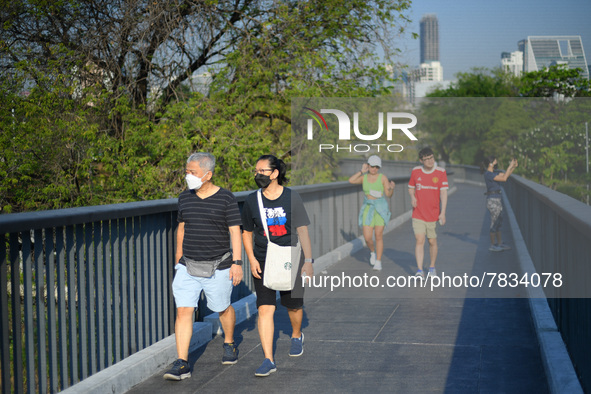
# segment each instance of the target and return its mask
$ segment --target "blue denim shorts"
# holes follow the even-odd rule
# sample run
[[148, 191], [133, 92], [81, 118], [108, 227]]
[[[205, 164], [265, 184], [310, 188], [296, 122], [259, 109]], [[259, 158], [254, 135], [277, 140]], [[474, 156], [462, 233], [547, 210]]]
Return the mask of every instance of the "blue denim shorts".
[[229, 277], [230, 268], [223, 270], [216, 270], [213, 276], [208, 278], [196, 277], [189, 275], [186, 268], [183, 264], [176, 264], [175, 268], [176, 272], [172, 285], [173, 294], [175, 299], [176, 307], [197, 307], [201, 292], [204, 291], [207, 301], [207, 307], [214, 312], [222, 312], [230, 306], [233, 286], [232, 280]]

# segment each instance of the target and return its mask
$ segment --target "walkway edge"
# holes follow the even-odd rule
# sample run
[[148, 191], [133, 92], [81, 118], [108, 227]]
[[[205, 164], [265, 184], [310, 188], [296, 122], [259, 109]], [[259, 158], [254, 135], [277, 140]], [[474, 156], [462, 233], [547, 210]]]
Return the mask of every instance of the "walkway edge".
[[[584, 393], [563, 340], [558, 329], [544, 293], [541, 288], [535, 288], [527, 287], [528, 299], [532, 317], [539, 343], [549, 388], [552, 393]], [[510, 223], [518, 259], [523, 273], [535, 274], [536, 270], [530, 256], [513, 211], [506, 195], [503, 193], [504, 204]]]
[[[177, 357], [175, 335], [173, 334], [142, 350], [133, 354], [119, 362], [93, 375], [61, 392], [70, 394], [77, 393], [83, 393], [102, 394], [107, 392], [112, 393], [123, 393], [145, 380], [174, 361]], [[212, 336], [212, 323], [195, 322], [193, 326], [193, 334], [190, 346], [190, 352], [211, 341]]]

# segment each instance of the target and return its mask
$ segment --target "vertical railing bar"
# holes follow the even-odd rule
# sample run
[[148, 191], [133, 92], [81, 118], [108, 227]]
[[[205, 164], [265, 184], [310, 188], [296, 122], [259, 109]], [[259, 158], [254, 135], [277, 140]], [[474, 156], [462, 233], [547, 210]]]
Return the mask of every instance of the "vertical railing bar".
[[87, 277], [86, 282], [86, 288], [88, 307], [87, 311], [88, 315], [88, 345], [89, 365], [90, 371], [89, 375], [96, 373], [98, 369], [96, 329], [96, 304], [95, 273], [97, 264], [95, 234], [98, 230], [99, 224], [95, 222], [87, 224], [85, 229], [86, 249], [86, 273]]
[[158, 269], [159, 271], [159, 278], [158, 282], [160, 294], [159, 297], [159, 317], [158, 322], [160, 326], [158, 340], [159, 340], [165, 337], [167, 321], [161, 317], [167, 316], [167, 302], [168, 302], [166, 289], [167, 285], [166, 267], [167, 263], [167, 254], [166, 231], [167, 233], [166, 213], [162, 213], [160, 217], [159, 236], [160, 248]]
[[141, 244], [142, 250], [141, 257], [141, 271], [142, 285], [141, 289], [142, 295], [142, 304], [141, 313], [143, 317], [144, 324], [143, 329], [147, 331], [143, 334], [143, 344], [142, 349], [150, 345], [150, 332], [151, 324], [149, 310], [149, 297], [148, 293], [149, 283], [149, 264], [148, 241], [148, 236], [150, 229], [149, 219], [144, 215], [141, 219]]
[[135, 313], [137, 317], [136, 322], [136, 327], [134, 327], [136, 333], [137, 347], [136, 352], [144, 348], [144, 327], [143, 304], [143, 287], [142, 274], [143, 270], [142, 261], [143, 256], [142, 253], [142, 233], [140, 217], [134, 217], [134, 224], [135, 254], [135, 299]]
[[77, 310], [76, 306], [77, 302], [77, 293], [76, 289], [77, 285], [76, 276], [76, 263], [74, 231], [74, 227], [70, 225], [66, 227], [66, 252], [68, 257], [67, 266], [67, 305], [69, 329], [69, 365], [70, 377], [72, 385], [77, 383], [79, 379], [78, 372], [78, 354], [79, 350], [78, 341], [78, 328]]
[[[9, 323], [8, 300], [8, 262], [6, 246], [6, 235], [0, 232], [0, 303], [1, 307], [0, 312], [0, 377], [2, 384], [2, 394], [9, 394], [11, 391], [10, 366], [10, 340]], [[10, 244], [10, 250], [18, 246]]]
[[79, 337], [79, 375], [82, 380], [88, 376], [88, 343], [87, 320], [86, 274], [87, 265], [86, 261], [85, 250], [84, 225], [79, 223], [76, 227], [76, 244], [77, 266], [78, 288], [78, 308], [79, 329], [78, 333]]
[[23, 348], [22, 337], [22, 330], [21, 326], [22, 320], [20, 289], [20, 277], [21, 273], [20, 266], [20, 261], [19, 238], [18, 233], [10, 233], [10, 244], [18, 246], [10, 249], [11, 260], [11, 287], [12, 293], [11, 295], [13, 319], [12, 335], [13, 339], [13, 375], [15, 384], [14, 391], [21, 394], [24, 390], [23, 379], [19, 378], [23, 376], [23, 360], [22, 352]]
[[156, 215], [150, 215], [148, 219], [149, 229], [147, 243], [145, 246], [148, 252], [147, 257], [148, 267], [148, 278], [149, 288], [148, 286], [149, 306], [148, 310], [150, 325], [150, 340], [148, 345], [151, 345], [157, 341], [156, 318], [156, 284], [155, 286], [156, 278], [155, 271], [157, 250], [156, 249], [155, 237], [156, 229], [155, 230]]
[[51, 287], [46, 285], [45, 278], [45, 270], [43, 250], [44, 237], [41, 229], [34, 230], [34, 239], [35, 245], [34, 252], [36, 280], [36, 300], [37, 322], [37, 346], [38, 386], [37, 390], [41, 393], [47, 392], [47, 364], [46, 341], [46, 331], [47, 329], [45, 315], [46, 311], [45, 296], [45, 291], [52, 291]]
[[56, 281], [55, 272], [55, 256], [56, 250], [54, 240], [54, 228], [47, 228], [45, 231], [45, 244], [46, 252], [45, 257], [46, 281], [48, 290], [47, 293], [47, 309], [48, 331], [49, 372], [49, 388], [51, 392], [57, 392], [59, 387], [58, 371], [59, 371], [57, 335], [56, 297], [55, 292], [55, 285]]
[[167, 220], [166, 233], [167, 249], [166, 260], [164, 264], [165, 276], [166, 305], [166, 312], [163, 316], [167, 317], [165, 336], [171, 335], [174, 331], [173, 327], [174, 321], [174, 308], [171, 289], [172, 279], [172, 271], [174, 263], [174, 227], [173, 225], [174, 221], [172, 215], [169, 213], [166, 218]]
[[113, 342], [112, 319], [112, 305], [114, 301], [112, 297], [113, 292], [112, 285], [112, 267], [113, 261], [112, 250], [110, 246], [110, 229], [111, 225], [110, 221], [103, 221], [103, 245], [104, 277], [104, 316], [105, 347], [105, 367], [110, 367], [113, 363]]
[[113, 351], [111, 359], [115, 363], [121, 360], [121, 318], [120, 313], [121, 309], [120, 286], [120, 268], [121, 264], [120, 260], [121, 256], [120, 251], [121, 242], [120, 244], [119, 221], [114, 219], [111, 223], [111, 237], [112, 269], [111, 282], [112, 280], [112, 306], [113, 328], [111, 332], [113, 339]]
[[96, 254], [95, 265], [96, 273], [95, 278], [96, 320], [97, 332], [96, 336], [97, 348], [97, 367], [98, 371], [104, 369], [105, 365], [105, 353], [104, 304], [104, 281], [103, 277], [104, 273], [104, 258], [102, 236], [102, 231], [104, 231], [103, 222], [95, 222], [95, 230], [94, 235]]
[[134, 231], [134, 218], [127, 218], [126, 221], [127, 247], [127, 270], [128, 274], [127, 276], [128, 284], [126, 289], [128, 302], [128, 310], [129, 322], [128, 326], [129, 344], [129, 350], [127, 354], [134, 354], [137, 350], [136, 333], [135, 329], [136, 325], [136, 321], [137, 311], [135, 303], [135, 255], [134, 246], [135, 242]]
[[26, 377], [26, 382], [27, 392], [32, 393], [36, 391], [35, 382], [35, 349], [34, 326], [33, 296], [32, 273], [31, 240], [31, 235], [29, 231], [25, 231], [21, 233], [22, 245], [23, 273], [24, 299], [24, 323], [25, 345]]
[[58, 334], [59, 344], [59, 354], [60, 378], [62, 390], [69, 387], [68, 376], [67, 338], [67, 328], [65, 290], [65, 258], [64, 235], [63, 227], [56, 227], [56, 234], [57, 264], [58, 315], [59, 335]]
[[164, 331], [163, 327], [166, 321], [160, 317], [166, 316], [163, 312], [163, 306], [165, 303], [162, 297], [164, 296], [163, 291], [164, 284], [163, 280], [165, 276], [163, 271], [165, 265], [164, 244], [163, 240], [165, 231], [164, 223], [164, 214], [159, 214], [158, 219], [158, 223], [156, 235], [156, 249], [157, 253], [156, 258], [156, 265], [155, 269], [156, 273], [155, 281], [156, 287], [156, 320], [157, 326], [156, 341], [162, 340]]
[[121, 346], [120, 353], [123, 359], [128, 356], [129, 339], [128, 310], [127, 303], [129, 302], [126, 290], [128, 286], [127, 273], [128, 259], [126, 224], [126, 219], [120, 219], [118, 223], [118, 230], [120, 254], [120, 269], [119, 274], [121, 279], [119, 283], [120, 286], [119, 293], [121, 301], [120, 313], [121, 317], [121, 326], [120, 333], [121, 337], [120, 346]]

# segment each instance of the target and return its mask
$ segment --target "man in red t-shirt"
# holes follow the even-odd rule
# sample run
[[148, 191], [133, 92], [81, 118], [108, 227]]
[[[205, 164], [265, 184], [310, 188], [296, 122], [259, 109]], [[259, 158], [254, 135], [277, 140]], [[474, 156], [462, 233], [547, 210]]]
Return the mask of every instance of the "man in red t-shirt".
[[418, 269], [416, 276], [422, 279], [426, 278], [423, 270], [424, 250], [425, 238], [428, 238], [431, 262], [428, 275], [436, 276], [435, 264], [438, 250], [436, 234], [435, 230], [437, 221], [443, 226], [446, 221], [446, 215], [448, 182], [445, 169], [437, 166], [431, 148], [424, 148], [419, 153], [419, 158], [422, 165], [413, 168], [408, 186], [413, 209], [412, 218], [412, 225], [416, 240], [415, 253]]

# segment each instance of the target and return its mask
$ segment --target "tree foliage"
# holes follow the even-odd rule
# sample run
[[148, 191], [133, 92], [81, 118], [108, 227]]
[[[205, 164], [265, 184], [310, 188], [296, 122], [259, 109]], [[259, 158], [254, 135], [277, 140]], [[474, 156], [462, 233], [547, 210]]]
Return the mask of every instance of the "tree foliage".
[[[199, 149], [212, 152], [219, 160], [216, 182], [235, 191], [255, 187], [251, 177], [255, 159], [263, 153], [274, 153], [288, 161], [292, 160], [290, 106], [291, 97], [334, 96], [374, 96], [383, 92], [380, 82], [389, 75], [375, 55], [380, 46], [390, 63], [397, 52], [390, 44], [394, 35], [405, 29], [409, 0], [299, 1], [209, 1], [175, 0], [170, 2], [130, 1], [31, 1], [1, 2], [0, 57], [1, 90], [0, 119], [3, 131], [0, 141], [3, 156], [0, 162], [2, 212], [101, 204], [176, 196], [183, 187], [183, 167], [188, 154]], [[327, 174], [319, 174], [315, 181], [326, 179]]]
[[589, 80], [580, 77], [581, 70], [571, 70], [563, 66], [553, 66], [542, 71], [526, 73], [517, 80], [498, 71], [474, 70], [473, 74], [458, 74], [458, 81], [446, 89], [434, 91], [421, 107], [422, 129], [428, 133], [428, 140], [442, 160], [459, 163], [479, 165], [485, 156], [492, 155], [498, 157], [501, 165], [506, 165], [513, 156], [520, 162], [517, 173], [554, 187], [559, 179], [583, 179], [585, 171], [585, 125], [591, 104], [591, 100], [585, 98], [589, 93]]
[[582, 76], [582, 70], [578, 68], [574, 69], [569, 69], [567, 65], [561, 64], [554, 65], [540, 71], [534, 71], [526, 73], [522, 78], [522, 82], [520, 90], [520, 95], [524, 97], [553, 97], [557, 96], [566, 97], [591, 97], [591, 82]]

